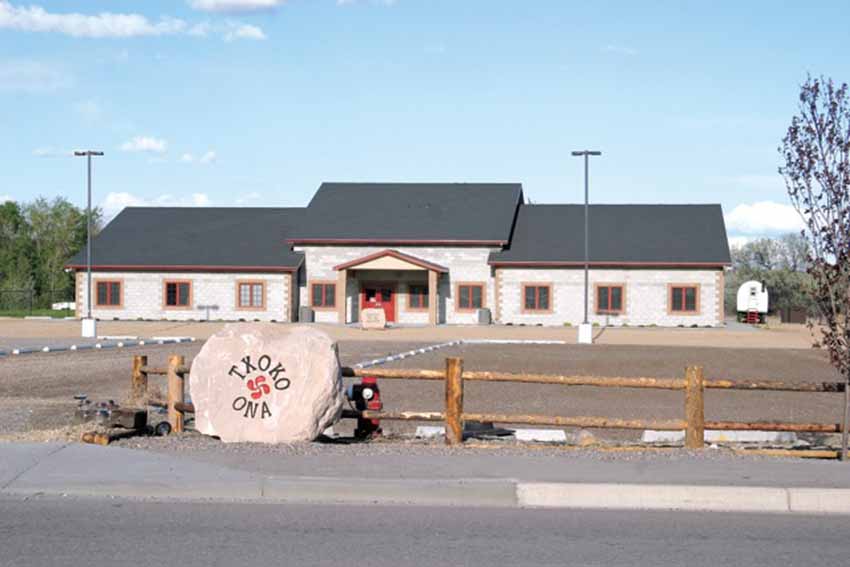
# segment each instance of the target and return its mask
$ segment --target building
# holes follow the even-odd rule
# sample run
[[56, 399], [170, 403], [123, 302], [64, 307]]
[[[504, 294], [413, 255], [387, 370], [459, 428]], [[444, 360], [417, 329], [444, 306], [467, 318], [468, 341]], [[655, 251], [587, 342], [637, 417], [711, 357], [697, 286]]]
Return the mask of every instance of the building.
[[[93, 240], [93, 316], [99, 319], [252, 320], [292, 322], [298, 320], [302, 305], [310, 308], [316, 322], [357, 322], [362, 308], [383, 308], [389, 322], [401, 324], [477, 324], [480, 309], [487, 309], [496, 324], [560, 325], [580, 323], [583, 319], [584, 251], [584, 207], [580, 205], [526, 205], [520, 184], [433, 184], [323, 183], [306, 208], [126, 208]], [[720, 205], [590, 205], [590, 322], [606, 325], [716, 326], [724, 322], [724, 269], [731, 261]], [[77, 272], [77, 314], [86, 313], [84, 251], [68, 265]]]

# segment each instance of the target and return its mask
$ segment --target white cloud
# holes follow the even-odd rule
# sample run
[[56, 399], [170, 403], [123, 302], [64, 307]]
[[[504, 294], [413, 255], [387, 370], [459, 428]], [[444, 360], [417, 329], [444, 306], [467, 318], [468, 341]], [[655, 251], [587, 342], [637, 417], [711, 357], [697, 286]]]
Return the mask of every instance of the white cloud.
[[210, 206], [212, 202], [207, 194], [203, 193], [194, 193], [186, 197], [176, 197], [171, 194], [163, 194], [151, 199], [143, 198], [127, 192], [110, 192], [101, 204], [106, 220], [110, 220], [122, 210], [126, 207], [138, 207], [142, 206], [151, 207], [174, 207], [183, 206], [187, 207], [200, 206]]
[[214, 163], [217, 159], [217, 154], [214, 150], [210, 150], [201, 156], [198, 162], [202, 164], [207, 164]]
[[804, 226], [803, 221], [795, 209], [790, 205], [767, 201], [763, 201], [750, 204], [739, 204], [732, 211], [725, 215], [727, 228], [730, 232], [745, 235], [760, 235], [777, 234], [800, 231]]
[[50, 92], [70, 87], [74, 82], [72, 77], [65, 72], [50, 65], [41, 62], [28, 60], [9, 60], [0, 62], [0, 91], [17, 91], [33, 93]]
[[179, 161], [185, 163], [190, 163], [194, 162], [194, 156], [190, 153], [183, 153], [180, 158]]
[[637, 50], [631, 47], [613, 44], [607, 44], [603, 49], [604, 52], [613, 53], [620, 55], [630, 56], [634, 56], [638, 54]]
[[232, 41], [240, 39], [259, 40], [265, 40], [267, 37], [261, 28], [253, 25], [234, 22], [228, 22], [227, 26], [229, 29], [225, 33], [223, 38], [227, 41]]
[[0, 195], [0, 204], [7, 202], [14, 202], [14, 200], [11, 196], [7, 195]]
[[212, 12], [247, 12], [273, 9], [284, 4], [287, 0], [189, 0], [188, 3], [192, 9], [201, 11]]
[[182, 20], [165, 16], [154, 22], [140, 14], [103, 12], [96, 15], [88, 15], [77, 13], [52, 13], [37, 5], [17, 7], [4, 0], [0, 0], [0, 28], [34, 32], [52, 32], [78, 37], [90, 37], [88, 38], [155, 36], [182, 33], [188, 25]]
[[[161, 16], [158, 20], [154, 21], [141, 14], [104, 12], [94, 15], [68, 12], [64, 13], [50, 12], [37, 5], [15, 7], [6, 0], [0, 0], [0, 29], [9, 29], [19, 31], [45, 33], [57, 33], [74, 37], [91, 38], [121, 38], [178, 35], [206, 36], [208, 32], [216, 30], [229, 41], [236, 39], [265, 39], [261, 28], [236, 22], [230, 22], [222, 28], [218, 28], [206, 22], [192, 23], [170, 16]], [[239, 0], [229, 0], [232, 5]]]
[[120, 151], [131, 152], [144, 152], [163, 153], [167, 151], [167, 140], [145, 136], [137, 136], [132, 139], [123, 143], [120, 147]]

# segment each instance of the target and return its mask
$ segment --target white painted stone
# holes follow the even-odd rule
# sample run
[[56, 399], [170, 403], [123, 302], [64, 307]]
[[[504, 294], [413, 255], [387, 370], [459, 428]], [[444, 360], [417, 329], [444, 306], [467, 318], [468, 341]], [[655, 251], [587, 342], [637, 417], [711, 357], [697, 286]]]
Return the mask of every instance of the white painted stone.
[[[797, 435], [793, 432], [781, 432], [734, 430], [705, 430], [705, 440], [710, 443], [763, 443], [792, 444], [797, 442]], [[645, 430], [642, 435], [642, 442], [653, 443], [682, 443], [686, 434], [682, 431], [667, 431]]]
[[445, 436], [445, 427], [441, 426], [418, 426], [416, 429], [415, 436], [416, 438], [425, 439], [431, 439]]
[[531, 442], [558, 442], [565, 443], [567, 439], [565, 431], [554, 429], [518, 429], [514, 431], [514, 436], [518, 441]]
[[383, 309], [371, 308], [361, 310], [360, 315], [360, 321], [363, 329], [382, 329], [386, 328], [386, 314]]
[[195, 408], [196, 428], [202, 433], [219, 437], [226, 442], [244, 441], [274, 443], [313, 440], [340, 418], [344, 400], [337, 345], [327, 334], [311, 326], [281, 326], [265, 323], [236, 323], [227, 325], [207, 341], [192, 363], [189, 382], [190, 392]]

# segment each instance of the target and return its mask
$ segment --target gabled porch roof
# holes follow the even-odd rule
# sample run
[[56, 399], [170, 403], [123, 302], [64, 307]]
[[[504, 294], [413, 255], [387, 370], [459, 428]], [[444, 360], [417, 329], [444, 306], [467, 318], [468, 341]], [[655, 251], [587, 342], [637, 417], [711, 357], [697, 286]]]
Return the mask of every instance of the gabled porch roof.
[[393, 270], [404, 269], [427, 270], [434, 271], [440, 273], [447, 273], [448, 269], [442, 266], [411, 255], [402, 253], [396, 250], [387, 249], [338, 265], [333, 268], [337, 271], [351, 269], [386, 269]]

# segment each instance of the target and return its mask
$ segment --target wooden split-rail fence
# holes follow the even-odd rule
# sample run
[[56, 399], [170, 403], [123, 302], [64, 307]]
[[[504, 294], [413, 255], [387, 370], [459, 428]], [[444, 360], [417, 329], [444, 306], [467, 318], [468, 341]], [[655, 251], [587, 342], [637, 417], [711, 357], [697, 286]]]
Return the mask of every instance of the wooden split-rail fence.
[[[443, 411], [370, 411], [344, 410], [342, 417], [390, 420], [445, 422], [445, 442], [450, 445], [463, 443], [464, 421], [548, 426], [635, 430], [685, 431], [685, 448], [703, 449], [705, 441], [705, 430], [746, 430], [779, 432], [842, 433], [840, 458], [846, 460], [848, 447], [848, 419], [850, 412], [850, 391], [844, 382], [789, 382], [766, 380], [705, 379], [703, 366], [687, 366], [682, 378], [572, 376], [565, 375], [534, 374], [481, 371], [464, 371], [462, 358], [447, 358], [445, 370], [383, 369], [359, 369], [343, 367], [343, 377], [373, 377], [384, 380], [412, 380], [443, 381], [445, 385], [445, 406]], [[464, 411], [464, 383], [468, 381], [525, 383], [588, 387], [675, 390], [684, 391], [684, 415], [682, 419], [626, 419], [592, 416], [556, 416], [532, 414], [471, 413]], [[727, 421], [705, 420], [705, 389], [808, 393], [844, 393], [844, 414], [842, 423], [812, 423], [769, 421]], [[167, 368], [155, 368], [147, 366], [147, 356], [137, 356], [133, 358], [132, 381], [133, 399], [147, 400], [148, 375], [166, 375], [168, 383], [167, 409], [169, 421], [174, 432], [183, 432], [183, 414], [195, 412], [193, 405], [185, 402], [184, 378], [189, 372], [183, 356], [169, 356]]]

